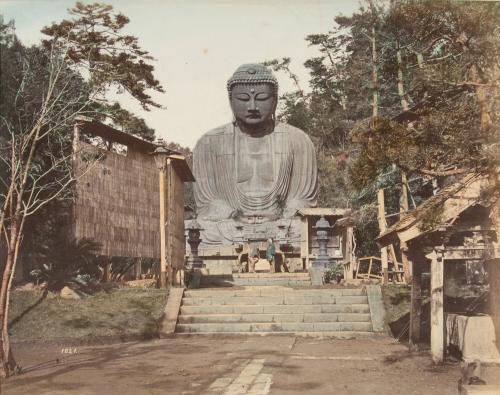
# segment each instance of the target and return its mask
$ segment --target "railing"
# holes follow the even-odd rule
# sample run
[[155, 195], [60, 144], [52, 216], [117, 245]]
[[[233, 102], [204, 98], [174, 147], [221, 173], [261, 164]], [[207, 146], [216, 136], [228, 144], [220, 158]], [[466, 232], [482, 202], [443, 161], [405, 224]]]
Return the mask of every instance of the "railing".
[[[382, 272], [382, 263], [380, 257], [370, 256], [368, 257], [358, 258], [358, 267], [355, 275], [355, 279], [383, 279]], [[366, 267], [366, 272], [364, 271]]]
[[[381, 257], [371, 256], [359, 258], [354, 261], [347, 261], [343, 263], [344, 269], [344, 279], [350, 279], [354, 277], [350, 274], [355, 272], [354, 279], [366, 280], [371, 279], [383, 280]], [[404, 276], [404, 272], [402, 267], [402, 263], [389, 261], [389, 268], [388, 275], [389, 281], [398, 284], [405, 284]]]

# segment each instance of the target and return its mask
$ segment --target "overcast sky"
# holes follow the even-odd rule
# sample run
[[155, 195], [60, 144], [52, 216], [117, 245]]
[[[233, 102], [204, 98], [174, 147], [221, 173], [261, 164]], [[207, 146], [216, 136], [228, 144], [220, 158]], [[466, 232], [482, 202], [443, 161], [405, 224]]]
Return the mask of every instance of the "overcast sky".
[[[167, 93], [152, 96], [167, 109], [145, 112], [124, 94], [120, 98], [122, 105], [144, 118], [151, 127], [155, 128], [157, 136], [191, 147], [203, 133], [232, 119], [226, 92], [226, 81], [240, 64], [267, 60], [284, 57], [292, 57], [292, 70], [298, 75], [305, 89], [309, 75], [303, 65], [304, 61], [318, 53], [314, 48], [309, 48], [304, 38], [308, 34], [325, 33], [333, 27], [333, 17], [339, 14], [349, 15], [360, 6], [358, 0], [232, 0], [115, 0], [102, 2], [110, 4], [131, 19], [126, 32], [137, 36], [142, 47], [150, 52], [155, 58], [155, 74], [165, 88]], [[37, 44], [42, 36], [40, 29], [45, 25], [67, 18], [67, 10], [76, 2], [67, 0], [0, 0], [0, 11], [6, 21], [14, 19], [18, 36], [24, 44]], [[281, 93], [291, 89], [291, 84], [285, 76], [278, 75]]]

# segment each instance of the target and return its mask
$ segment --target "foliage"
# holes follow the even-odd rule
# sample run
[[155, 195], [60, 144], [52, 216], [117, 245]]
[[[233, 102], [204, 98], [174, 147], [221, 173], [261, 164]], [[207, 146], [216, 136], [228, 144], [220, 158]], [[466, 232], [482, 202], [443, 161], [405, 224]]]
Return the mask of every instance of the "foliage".
[[333, 263], [335, 264], [330, 264], [326, 271], [325, 269], [324, 275], [324, 279], [325, 283], [338, 283], [343, 277], [344, 272], [341, 264]]
[[477, 171], [490, 171], [499, 165], [498, 144], [494, 143], [500, 137], [498, 125], [498, 87], [495, 87], [499, 69], [500, 40], [496, 32], [500, 19], [499, 5], [495, 3], [468, 3], [420, 1], [416, 2], [394, 2], [384, 15], [380, 33], [384, 46], [381, 51], [384, 55], [379, 66], [383, 79], [395, 81], [396, 48], [403, 54], [405, 97], [413, 106], [408, 117], [396, 117], [396, 122], [392, 121], [390, 112], [381, 119], [374, 120], [368, 127], [361, 127], [356, 139], [360, 144], [361, 154], [353, 169], [359, 184], [369, 183], [377, 170], [393, 162], [407, 172], [442, 177], [458, 172]]
[[376, 237], [379, 235], [379, 231], [377, 217], [377, 209], [376, 205], [372, 203], [373, 204], [368, 204], [359, 206], [353, 215], [354, 225], [354, 234], [356, 242], [356, 247], [355, 254], [359, 257], [369, 256], [378, 254], [379, 249], [375, 241]]
[[89, 75], [89, 85], [104, 93], [111, 87], [116, 87], [121, 91], [126, 91], [140, 103], [146, 110], [152, 107], [161, 107], [146, 91], [150, 89], [160, 92], [164, 91], [159, 81], [155, 79], [153, 73], [154, 67], [146, 62], [153, 60], [149, 53], [141, 48], [136, 37], [124, 34], [122, 30], [129, 21], [127, 17], [120, 13], [112, 14], [113, 6], [98, 3], [88, 4], [78, 3], [68, 12], [74, 17], [46, 27], [41, 31], [51, 38], [43, 41], [44, 46], [49, 49], [55, 47], [64, 48], [65, 61], [70, 65], [79, 68], [84, 68]]
[[38, 282], [46, 282], [48, 290], [60, 290], [65, 286], [69, 286], [78, 288], [82, 287], [84, 288], [93, 280], [98, 280], [101, 274], [98, 263], [97, 256], [101, 246], [99, 243], [89, 239], [81, 239], [79, 240], [55, 240], [54, 244], [41, 247], [38, 254], [38, 258], [42, 264], [39, 268], [32, 271], [31, 274]]
[[155, 130], [149, 127], [146, 123], [144, 119], [133, 114], [127, 110], [121, 107], [119, 103], [116, 102], [112, 104], [102, 103], [100, 110], [102, 113], [102, 120], [110, 119], [115, 127], [123, 132], [137, 135], [149, 141], [153, 141], [155, 137]]
[[[375, 209], [377, 188], [386, 188], [386, 209], [391, 213], [399, 210], [398, 198], [391, 191], [400, 190], [399, 178], [381, 176], [388, 172], [397, 175], [404, 171], [414, 187], [411, 194], [411, 201], [420, 202], [429, 196], [431, 180], [437, 178], [436, 186], [445, 184], [447, 177], [472, 171], [481, 171], [495, 176], [500, 157], [500, 129], [498, 119], [499, 88], [497, 83], [500, 69], [500, 44], [498, 29], [500, 15], [498, 3], [435, 1], [394, 1], [389, 4], [369, 0], [350, 16], [337, 16], [329, 33], [308, 35], [305, 40], [317, 50], [318, 55], [304, 62], [310, 71], [310, 93], [305, 93], [292, 71], [290, 58], [266, 62], [276, 71], [286, 73], [296, 85], [296, 91], [283, 95], [279, 118], [305, 130], [316, 145], [319, 174], [319, 204], [328, 206], [347, 207], [366, 212], [357, 214], [365, 219], [357, 222], [358, 254], [377, 250], [372, 238], [378, 233]], [[374, 105], [373, 94], [378, 96], [378, 103]], [[397, 171], [390, 170], [396, 165]]]
[[[411, 290], [409, 286], [399, 285], [388, 285], [382, 287], [382, 291], [383, 301], [386, 313], [384, 319], [385, 323], [389, 324], [396, 321], [409, 314], [410, 310], [411, 294]], [[399, 336], [399, 333], [394, 334]]]
[[[25, 231], [36, 226], [35, 216], [63, 206], [72, 198], [72, 185], [78, 176], [83, 175], [96, 161], [91, 161], [76, 175], [72, 170], [72, 156], [80, 154], [72, 152], [72, 129], [78, 117], [83, 115], [100, 119], [106, 112], [112, 115], [128, 129], [137, 128], [151, 140], [154, 132], [146, 126], [145, 121], [106, 101], [106, 93], [112, 88], [127, 92], [147, 110], [151, 107], [161, 107], [149, 95], [149, 90], [163, 92], [163, 88], [153, 76], [153, 66], [148, 63], [153, 58], [139, 47], [137, 38], [124, 34], [122, 30], [129, 20], [121, 14], [113, 14], [111, 6], [96, 3], [89, 5], [78, 3], [69, 13], [75, 17], [42, 29], [49, 39], [43, 41], [43, 46], [23, 47], [13, 33], [13, 24], [0, 24], [1, 75], [0, 162], [0, 229], [3, 235], [0, 248], [6, 257], [2, 256], [2, 281], [0, 293], [0, 376], [6, 377], [15, 370], [15, 362], [11, 352], [7, 328], [10, 290]], [[63, 271], [61, 265], [52, 263], [40, 269], [40, 276], [52, 279], [53, 286], [59, 286], [68, 277], [76, 275], [74, 266]], [[57, 233], [54, 221], [46, 221], [45, 230]], [[60, 210], [62, 216], [67, 218], [67, 210]], [[89, 265], [81, 270], [91, 270]]]
[[[189, 167], [192, 169], [193, 161], [193, 153], [189, 147], [184, 147], [177, 143], [171, 141], [167, 144], [167, 148], [177, 152], [184, 156]], [[191, 207], [192, 209], [196, 209], [196, 205], [194, 195], [193, 183], [184, 183], [184, 197], [185, 205]]]

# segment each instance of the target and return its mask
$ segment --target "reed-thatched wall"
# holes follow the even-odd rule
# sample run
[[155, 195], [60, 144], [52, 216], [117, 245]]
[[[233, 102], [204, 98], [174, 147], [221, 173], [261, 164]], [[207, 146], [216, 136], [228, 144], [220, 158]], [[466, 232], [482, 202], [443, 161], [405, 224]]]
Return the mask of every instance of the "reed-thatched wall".
[[102, 255], [109, 256], [159, 258], [159, 194], [158, 173], [152, 156], [147, 153], [136, 151], [130, 146], [126, 156], [96, 148], [83, 142], [79, 142], [79, 153], [77, 157], [75, 166], [80, 172], [89, 164], [82, 159], [82, 152], [99, 152], [103, 157], [91, 165], [86, 174], [81, 177], [76, 184], [76, 198], [74, 206], [74, 230], [76, 238], [90, 238], [94, 239], [102, 244]]
[[[73, 230], [75, 238], [90, 238], [102, 243], [101, 255], [106, 256], [160, 258], [160, 214], [159, 173], [152, 153], [158, 145], [91, 120], [82, 120], [75, 128], [74, 153], [73, 163], [75, 174], [81, 175], [76, 183], [76, 195], [73, 212], [74, 216]], [[166, 181], [165, 187], [166, 221], [166, 263], [174, 269], [182, 268], [184, 264], [185, 249], [184, 230], [184, 182], [194, 181], [193, 176], [184, 158], [173, 151], [169, 151], [165, 169]], [[126, 155], [98, 148], [81, 140], [81, 134], [101, 137], [104, 141], [118, 143], [127, 147]]]

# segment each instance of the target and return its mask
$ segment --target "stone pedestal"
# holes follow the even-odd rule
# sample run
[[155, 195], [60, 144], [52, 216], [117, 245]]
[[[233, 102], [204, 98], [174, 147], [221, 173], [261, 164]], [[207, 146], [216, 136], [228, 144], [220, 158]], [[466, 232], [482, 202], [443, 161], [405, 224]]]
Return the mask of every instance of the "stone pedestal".
[[202, 274], [200, 270], [196, 270], [191, 271], [190, 276], [189, 288], [194, 289], [199, 288], [200, 286]]
[[258, 272], [263, 272], [267, 273], [271, 271], [269, 262], [265, 259], [259, 259], [255, 265], [255, 271]]
[[323, 280], [324, 268], [316, 267], [312, 266], [314, 267], [309, 268], [309, 272], [311, 280], [311, 284], [314, 286], [318, 286], [323, 285]]

